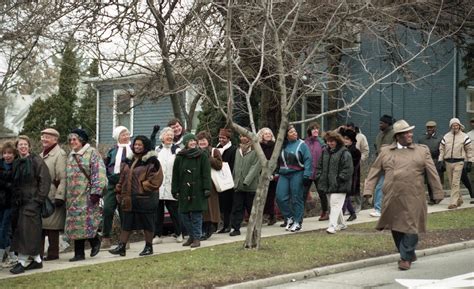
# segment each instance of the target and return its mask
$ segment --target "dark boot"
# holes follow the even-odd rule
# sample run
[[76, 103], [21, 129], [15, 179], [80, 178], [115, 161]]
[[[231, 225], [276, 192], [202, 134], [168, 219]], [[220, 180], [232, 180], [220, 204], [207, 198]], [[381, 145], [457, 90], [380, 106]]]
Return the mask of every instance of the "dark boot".
[[270, 226], [274, 225], [277, 221], [275, 215], [270, 215], [268, 222], [268, 226]]
[[91, 250], [90, 257], [94, 257], [95, 256], [100, 252], [101, 244], [101, 240], [96, 235], [96, 237], [89, 240], [91, 245]]
[[126, 256], [126, 244], [121, 242], [120, 242], [117, 247], [108, 251], [110, 253], [114, 255]]
[[200, 240], [193, 240], [192, 244], [189, 246], [192, 248], [200, 247]]
[[139, 256], [143, 256], [152, 255], [153, 253], [153, 248], [151, 244], [147, 243], [144, 248], [142, 252], [139, 253]]
[[189, 236], [187, 240], [185, 243], [184, 242], [182, 246], [189, 246], [193, 243], [193, 239], [190, 235], [190, 238]]
[[329, 215], [327, 211], [323, 211], [321, 214], [319, 219], [317, 220], [322, 221], [329, 220]]

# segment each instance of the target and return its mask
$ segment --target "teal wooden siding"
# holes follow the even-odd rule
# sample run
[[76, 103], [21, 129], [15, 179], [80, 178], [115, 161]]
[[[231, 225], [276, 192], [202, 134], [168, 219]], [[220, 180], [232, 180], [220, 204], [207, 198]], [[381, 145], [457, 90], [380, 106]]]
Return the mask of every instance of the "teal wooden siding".
[[[451, 42], [443, 42], [431, 49], [427, 50], [424, 55], [410, 65], [414, 78], [430, 74], [437, 67], [445, 67], [437, 73], [417, 82], [415, 87], [409, 85], [387, 84], [380, 84], [373, 88], [364, 99], [348, 113], [340, 115], [341, 124], [350, 121], [355, 123], [367, 137], [372, 153], [375, 138], [379, 131], [379, 118], [385, 114], [392, 115], [396, 120], [403, 119], [416, 126], [414, 139], [418, 140], [425, 131], [425, 123], [429, 120], [437, 121], [439, 133], [444, 134], [448, 129], [448, 124], [454, 113], [466, 126], [467, 132], [469, 129], [469, 120], [471, 116], [466, 110], [466, 91], [461, 88], [456, 88], [456, 97], [453, 97], [454, 89], [459, 81], [465, 77], [462, 68], [461, 58]], [[369, 39], [361, 42], [361, 53], [367, 56], [371, 56], [368, 66], [371, 71], [388, 71], [387, 62], [383, 61], [383, 51]], [[357, 63], [345, 58], [350, 65], [351, 74], [367, 84], [369, 80], [367, 75]], [[345, 98], [349, 99], [358, 95], [357, 91], [345, 91]], [[403, 82], [402, 74], [395, 74], [387, 82], [393, 81], [397, 77]], [[453, 99], [456, 99], [456, 108], [454, 109]]]
[[[166, 126], [167, 122], [174, 117], [171, 102], [169, 96], [158, 101], [151, 101], [147, 100], [143, 101], [136, 100], [135, 106], [133, 110], [133, 136], [141, 135], [150, 136], [152, 128], [155, 124], [159, 124], [162, 128]], [[99, 92], [99, 131], [98, 140], [100, 144], [113, 145], [115, 142], [112, 137], [113, 127], [113, 102], [114, 90], [122, 89], [131, 87], [130, 83], [126, 85], [122, 84], [118, 85], [111, 84], [107, 85], [96, 85]]]

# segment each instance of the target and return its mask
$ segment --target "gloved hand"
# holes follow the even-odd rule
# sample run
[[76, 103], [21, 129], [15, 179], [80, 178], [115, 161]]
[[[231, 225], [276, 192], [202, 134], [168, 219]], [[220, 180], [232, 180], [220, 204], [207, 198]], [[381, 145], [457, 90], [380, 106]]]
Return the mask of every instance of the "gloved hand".
[[54, 203], [55, 207], [56, 207], [58, 208], [63, 206], [65, 202], [64, 200], [60, 199], [54, 199]]
[[92, 204], [94, 204], [94, 205], [99, 203], [101, 196], [97, 194], [91, 194], [89, 197]]
[[304, 178], [303, 179], [303, 186], [307, 187], [311, 185], [312, 181], [312, 180], [306, 177]]
[[467, 174], [468, 173], [472, 172], [471, 171], [472, 166], [472, 162], [466, 162], [465, 166]]
[[211, 193], [210, 190], [204, 190], [204, 197], [207, 198], [209, 197]]
[[160, 125], [155, 125], [154, 124], [152, 133], [155, 134], [160, 130]]
[[437, 170], [441, 172], [444, 172], [445, 170], [445, 165], [444, 161], [438, 161], [437, 166]]

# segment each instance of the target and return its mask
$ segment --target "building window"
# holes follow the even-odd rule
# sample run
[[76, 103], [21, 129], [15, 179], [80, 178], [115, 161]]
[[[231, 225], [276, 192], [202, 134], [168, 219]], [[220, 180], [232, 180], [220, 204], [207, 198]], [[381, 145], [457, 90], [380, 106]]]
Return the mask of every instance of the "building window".
[[469, 86], [466, 90], [466, 94], [467, 94], [466, 98], [467, 106], [467, 112], [472, 113], [474, 113], [474, 86]]
[[123, 126], [127, 127], [133, 136], [133, 126], [134, 102], [133, 95], [134, 91], [127, 89], [120, 89], [118, 90], [114, 90], [113, 113], [113, 128], [119, 126]]

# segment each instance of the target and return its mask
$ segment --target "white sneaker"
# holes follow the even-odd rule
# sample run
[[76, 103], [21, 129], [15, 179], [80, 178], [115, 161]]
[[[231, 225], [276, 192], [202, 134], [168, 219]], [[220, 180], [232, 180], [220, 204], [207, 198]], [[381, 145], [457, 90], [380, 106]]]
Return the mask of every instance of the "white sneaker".
[[370, 216], [373, 217], [381, 217], [381, 213], [377, 211], [374, 211], [370, 213]]
[[293, 226], [294, 222], [293, 218], [291, 217], [287, 219], [287, 224], [285, 230], [288, 231], [289, 231], [292, 226]]
[[176, 242], [178, 243], [182, 243], [183, 242], [183, 238], [181, 234], [176, 237]]
[[291, 227], [290, 230], [292, 232], [296, 232], [301, 230], [302, 228], [303, 227], [299, 224], [301, 223], [295, 222], [294, 223]]
[[347, 229], [347, 225], [343, 224], [339, 224], [336, 228], [336, 230], [346, 230]]
[[333, 227], [331, 226], [327, 228], [326, 232], [330, 234], [335, 234], [336, 233], [336, 229]]
[[155, 244], [160, 244], [164, 241], [163, 240], [162, 238], [157, 236], [157, 237], [154, 238], [152, 243]]

